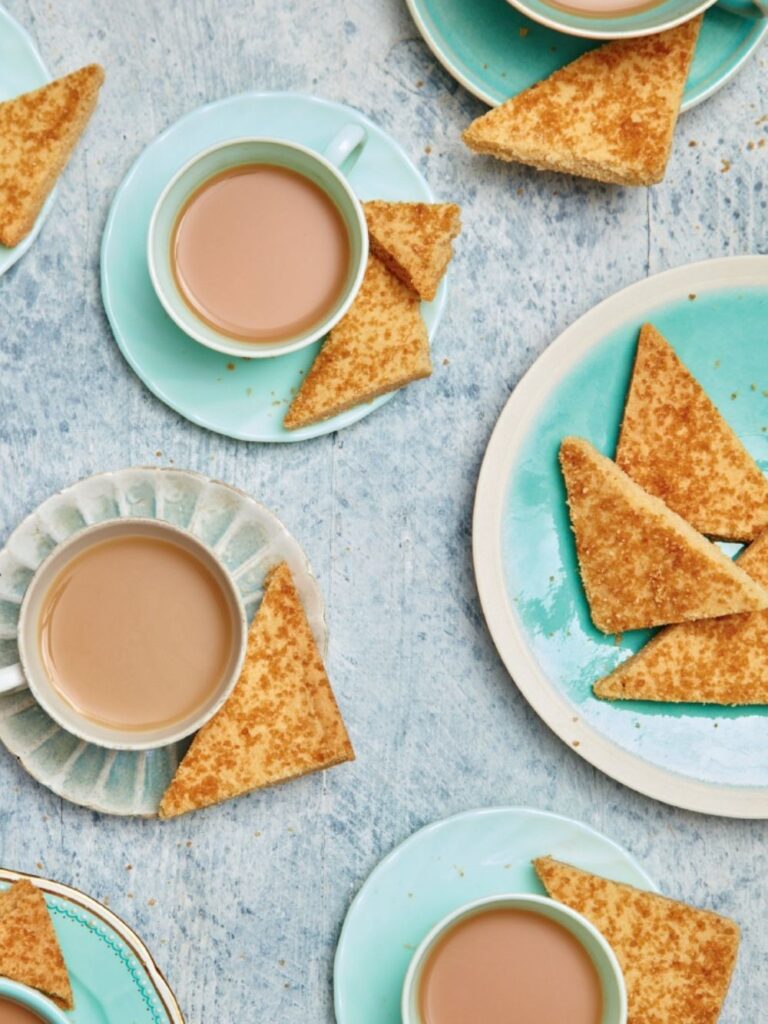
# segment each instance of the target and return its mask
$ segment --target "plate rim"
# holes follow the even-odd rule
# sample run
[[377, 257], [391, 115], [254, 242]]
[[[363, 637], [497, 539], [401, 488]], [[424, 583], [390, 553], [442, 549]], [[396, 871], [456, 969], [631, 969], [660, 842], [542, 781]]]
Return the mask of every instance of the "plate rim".
[[[385, 137], [401, 159], [422, 180], [427, 198], [423, 201], [432, 203], [436, 201], [432, 187], [398, 140], [359, 109], [350, 105], [297, 90], [246, 90], [205, 103], [188, 111], [165, 128], [142, 148], [119, 183], [111, 201], [99, 248], [99, 278], [102, 303], [113, 338], [121, 354], [136, 377], [159, 401], [193, 424], [218, 435], [253, 444], [284, 444], [299, 443], [335, 433], [357, 423], [388, 402], [402, 389], [392, 391], [337, 415], [348, 417], [343, 424], [336, 424], [336, 417], [275, 437], [232, 430], [225, 431], [198, 413], [185, 411], [164, 393], [164, 389], [141, 371], [126, 344], [112, 307], [107, 252], [115, 229], [118, 207], [122, 204], [124, 191], [130, 185], [149, 148], [165, 141], [170, 133], [199, 116], [236, 101], [247, 99], [255, 101], [276, 99], [305, 101], [358, 118], [367, 129]], [[433, 324], [427, 328], [430, 346], [434, 340], [445, 309], [450, 271], [441, 282], [435, 299], [429, 305], [433, 312]]]
[[13, 883], [20, 880], [29, 880], [43, 893], [63, 899], [98, 918], [124, 941], [141, 965], [154, 988], [163, 1009], [172, 1024], [185, 1024], [185, 1018], [170, 984], [145, 943], [129, 924], [112, 910], [91, 896], [73, 886], [52, 880], [40, 875], [0, 867], [0, 881]]
[[[501, 105], [491, 93], [467, 77], [445, 51], [441, 49], [431, 32], [421, 10], [421, 0], [406, 0], [407, 7], [414, 23], [428, 49], [448, 74], [473, 96], [490, 107], [495, 108]], [[768, 18], [754, 18], [752, 31], [743, 45], [735, 51], [738, 56], [727, 72], [689, 99], [683, 98], [680, 110], [683, 114], [709, 99], [731, 81], [741, 70], [744, 65], [755, 53], [768, 34]]]
[[[0, 278], [17, 263], [31, 247], [39, 234], [52, 209], [55, 202], [59, 187], [57, 179], [39, 214], [30, 232], [15, 246], [11, 248], [2, 247], [8, 255], [3, 258], [0, 273]], [[0, 22], [4, 22], [17, 33], [21, 40], [28, 48], [30, 56], [39, 69], [43, 78], [42, 86], [52, 81], [52, 76], [40, 53], [37, 45], [30, 32], [6, 9], [4, 5], [0, 3]]]
[[523, 805], [501, 805], [469, 808], [428, 823], [415, 830], [398, 843], [379, 860], [364, 879], [348, 906], [340, 932], [333, 961], [333, 982], [334, 1012], [337, 1024], [347, 1024], [341, 1017], [347, 1010], [342, 1004], [337, 981], [346, 945], [349, 941], [350, 919], [361, 903], [369, 887], [376, 884], [378, 878], [410, 845], [417, 845], [428, 835], [463, 820], [467, 821], [504, 815], [543, 818], [576, 827], [614, 848], [637, 872], [647, 884], [648, 891], [659, 893], [659, 887], [631, 852], [616, 841], [585, 822], [557, 812]]
[[605, 775], [647, 797], [692, 812], [742, 819], [768, 819], [768, 787], [749, 787], [705, 782], [656, 765], [621, 747], [591, 725], [586, 724], [559, 690], [549, 681], [530, 650], [524, 631], [512, 608], [504, 580], [501, 523], [511, 469], [533, 419], [544, 408], [553, 388], [614, 329], [635, 315], [634, 306], [646, 308], [692, 292], [725, 287], [768, 286], [768, 255], [759, 254], [717, 258], [686, 264], [644, 278], [610, 295], [572, 322], [537, 358], [509, 395], [493, 429], [483, 457], [474, 499], [472, 531], [472, 558], [480, 604], [492, 641], [511, 679], [543, 722], [575, 753]]

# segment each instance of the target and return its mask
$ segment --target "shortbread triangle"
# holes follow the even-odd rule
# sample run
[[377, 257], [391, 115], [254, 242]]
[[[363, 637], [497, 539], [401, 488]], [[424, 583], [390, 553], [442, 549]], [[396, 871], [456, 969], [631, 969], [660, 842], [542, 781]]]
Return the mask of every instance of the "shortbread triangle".
[[15, 883], [8, 889], [0, 893], [0, 975], [38, 990], [66, 1010], [73, 1009], [73, 999], [68, 973], [43, 893], [31, 881], [23, 880]]
[[738, 925], [729, 918], [589, 873], [545, 856], [533, 862], [535, 869], [549, 896], [578, 912], [593, 924], [611, 946], [622, 968], [627, 990], [628, 1024], [716, 1024], [726, 997], [738, 951], [740, 938]]
[[329, 334], [286, 414], [283, 425], [289, 429], [296, 429], [333, 416], [342, 411], [404, 386], [413, 381], [431, 375], [431, 364], [428, 334], [420, 313], [420, 304], [416, 295], [396, 278], [375, 256], [370, 256], [366, 273], [360, 291], [348, 313]]
[[250, 630], [246, 660], [231, 697], [213, 719], [197, 734], [161, 801], [159, 812], [161, 818], [169, 818], [355, 758], [318, 649], [287, 564], [281, 563], [268, 578], [264, 598]]
[[664, 337], [649, 323], [641, 329], [616, 455], [616, 463], [643, 488], [658, 497], [701, 532], [723, 539], [750, 541], [768, 526], [768, 481], [692, 374], [688, 371]]
[[605, 633], [620, 633], [630, 630], [768, 608], [768, 592], [659, 499], [647, 493], [612, 462], [582, 438], [567, 438], [561, 445], [560, 460], [566, 484], [571, 521], [575, 537], [579, 566], [594, 624]]
[[11, 247], [16, 245], [29, 233], [47, 197], [68, 160], [95, 107], [104, 77], [103, 69], [97, 65], [90, 65], [37, 89], [0, 104], [0, 244]]
[[371, 251], [405, 284], [423, 300], [430, 301], [434, 299], [440, 282], [452, 257], [452, 241], [459, 234], [461, 226], [459, 206], [452, 204], [435, 204], [419, 202], [390, 202], [377, 200], [364, 203]]
[[659, 34], [611, 42], [591, 51], [472, 123], [462, 136], [469, 148], [498, 158], [611, 183], [630, 185], [651, 185], [664, 179], [684, 87], [702, 21], [699, 17]]
[[[594, 691], [599, 698], [702, 703], [725, 705], [768, 704], [768, 610], [670, 626], [660, 632], [641, 650], [596, 684]], [[738, 566], [761, 585], [768, 588], [768, 530], [737, 559]]]

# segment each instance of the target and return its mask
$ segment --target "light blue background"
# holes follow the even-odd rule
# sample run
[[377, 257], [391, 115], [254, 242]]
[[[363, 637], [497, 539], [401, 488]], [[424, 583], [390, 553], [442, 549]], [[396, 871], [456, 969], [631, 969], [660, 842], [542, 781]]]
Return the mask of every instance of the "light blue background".
[[[580, 817], [627, 846], [669, 894], [731, 913], [743, 926], [744, 944], [723, 1024], [760, 1021], [767, 1005], [768, 824], [710, 820], [653, 803], [597, 774], [537, 721], [502, 668], [482, 621], [470, 561], [471, 506], [482, 452], [509, 391], [540, 351], [572, 320], [618, 288], [665, 267], [719, 255], [768, 250], [765, 182], [768, 148], [747, 148], [768, 136], [768, 79], [765, 49], [724, 92], [682, 119], [666, 183], [650, 191], [613, 189], [494, 163], [465, 151], [458, 134], [484, 108], [449, 78], [428, 53], [399, 0], [229, 0], [140, 0], [107, 6], [99, 0], [7, 0], [10, 11], [31, 29], [53, 74], [97, 59], [107, 67], [107, 81], [98, 111], [61, 185], [59, 199], [35, 246], [0, 283], [0, 530], [3, 536], [50, 492], [86, 474], [130, 464], [170, 462], [208, 473], [248, 490], [278, 513], [307, 551], [325, 592], [330, 630], [329, 670], [359, 755], [357, 763], [167, 825], [100, 818], [51, 797], [6, 756], [0, 756], [0, 863], [72, 883], [103, 899], [139, 931], [168, 975], [191, 1024], [234, 1019], [246, 1024], [330, 1024], [332, 954], [346, 907], [363, 879], [384, 853], [418, 826], [446, 814], [482, 804], [530, 804]], [[98, 291], [98, 245], [113, 191], [143, 146], [174, 120], [199, 104], [251, 88], [299, 89], [354, 104], [399, 138], [441, 198], [461, 201], [465, 218], [445, 316], [434, 345], [435, 373], [345, 433], [293, 446], [258, 447], [219, 438], [189, 424], [157, 402], [132, 376], [108, 333]]]

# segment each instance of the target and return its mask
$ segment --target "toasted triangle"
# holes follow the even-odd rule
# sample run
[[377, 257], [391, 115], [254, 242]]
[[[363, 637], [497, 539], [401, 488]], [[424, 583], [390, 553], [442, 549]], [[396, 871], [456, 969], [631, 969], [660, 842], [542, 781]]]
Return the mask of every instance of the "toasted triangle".
[[169, 818], [355, 758], [354, 753], [288, 566], [284, 562], [273, 570], [267, 581], [264, 597], [250, 630], [246, 660], [233, 693], [222, 709], [196, 736], [161, 801], [159, 812], [161, 818]]
[[628, 1003], [628, 1024], [716, 1024], [726, 997], [737, 955], [740, 938], [738, 925], [726, 917], [594, 875], [548, 857], [534, 860], [534, 867], [550, 897], [570, 907], [588, 919], [608, 941], [621, 965], [626, 984]]
[[68, 973], [43, 893], [30, 881], [22, 880], [0, 893], [0, 975], [37, 989], [63, 1009], [71, 1010], [74, 1004]]
[[439, 284], [452, 257], [452, 242], [461, 230], [460, 209], [456, 204], [431, 204], [419, 202], [397, 202], [371, 201], [364, 204], [371, 250], [395, 276], [425, 301], [433, 301]]
[[37, 89], [0, 104], [0, 244], [10, 247], [17, 245], [30, 231], [47, 197], [68, 160], [95, 107], [104, 77], [103, 69], [98, 65], [90, 65]]
[[467, 147], [498, 158], [606, 182], [640, 186], [661, 182], [666, 170], [682, 96], [701, 23], [700, 17], [660, 34], [612, 42], [591, 51], [472, 123], [462, 135]]
[[283, 423], [286, 428], [295, 429], [326, 419], [352, 407], [430, 375], [431, 365], [428, 333], [421, 317], [419, 299], [389, 271], [375, 256], [371, 256], [360, 291], [348, 313], [330, 333], [287, 412]]
[[659, 499], [646, 493], [620, 469], [585, 440], [567, 437], [560, 447], [560, 461], [566, 484], [569, 509], [580, 569], [594, 625], [604, 633], [620, 633], [624, 631], [768, 608], [768, 592]]
[[[595, 685], [594, 692], [600, 698], [735, 705], [768, 704], [768, 610], [670, 626], [660, 632], [636, 654]], [[737, 559], [738, 566], [764, 587], [768, 587], [768, 530]]]
[[726, 540], [752, 541], [768, 524], [768, 481], [692, 374], [688, 371], [664, 337], [649, 323], [641, 329], [616, 455], [616, 463], [643, 488], [658, 497], [701, 532]]

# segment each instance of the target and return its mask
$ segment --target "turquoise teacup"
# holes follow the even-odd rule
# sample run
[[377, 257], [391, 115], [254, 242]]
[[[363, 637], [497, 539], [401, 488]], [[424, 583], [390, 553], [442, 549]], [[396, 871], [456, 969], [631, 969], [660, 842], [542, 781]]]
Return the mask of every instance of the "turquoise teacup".
[[[350, 122], [327, 144], [322, 155], [297, 143], [271, 138], [245, 137], [218, 144], [199, 153], [177, 172], [161, 194], [153, 211], [148, 232], [147, 257], [150, 276], [157, 295], [166, 312], [187, 335], [211, 349], [243, 358], [262, 358], [283, 355], [305, 347], [322, 338], [347, 312], [361, 286], [368, 260], [368, 236], [364, 211], [340, 168], [366, 144], [366, 131], [358, 125]], [[253, 343], [238, 340], [220, 332], [196, 315], [184, 299], [176, 283], [171, 256], [171, 239], [180, 212], [191, 195], [208, 180], [227, 170], [247, 164], [267, 164], [292, 170], [313, 182], [330, 198], [341, 215], [349, 238], [349, 263], [342, 291], [334, 306], [322, 320], [293, 337], [276, 341]]]
[[5, 978], [0, 978], [0, 1000], [7, 1000], [18, 1005], [47, 1024], [68, 1024], [69, 1018], [50, 1000], [33, 988]]
[[[554, 30], [575, 36], [604, 40], [637, 37], [659, 33], [684, 23], [711, 7], [718, 0], [666, 0], [622, 13], [617, 13], [618, 0], [598, 0], [608, 9], [587, 14], [566, 8], [577, 0], [558, 0], [555, 4], [540, 0], [506, 0], [513, 6], [530, 18]], [[757, 18], [768, 15], [768, 0], [720, 0], [720, 7], [739, 16]]]
[[570, 908], [547, 897], [527, 894], [511, 894], [483, 898], [462, 906], [438, 922], [425, 937], [414, 953], [404, 980], [401, 1004], [402, 1024], [425, 1024], [420, 1009], [422, 975], [433, 951], [448, 931], [461, 921], [486, 911], [508, 909], [525, 911], [542, 916], [560, 925], [573, 936], [587, 953], [597, 972], [602, 992], [602, 1014], [600, 1024], [627, 1024], [627, 1001], [626, 988], [622, 971], [614, 952], [602, 934], [585, 918]]

